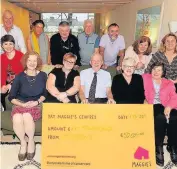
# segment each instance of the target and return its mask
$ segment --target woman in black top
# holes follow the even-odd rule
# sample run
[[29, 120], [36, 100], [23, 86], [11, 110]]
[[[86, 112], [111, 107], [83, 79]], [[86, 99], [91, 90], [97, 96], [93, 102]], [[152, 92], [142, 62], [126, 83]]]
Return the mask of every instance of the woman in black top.
[[[39, 55], [35, 52], [29, 52], [24, 55], [22, 59], [23, 59], [22, 62], [25, 70], [21, 73], [16, 76], [9, 94], [9, 99], [14, 105], [12, 109], [12, 113], [13, 127], [14, 131], [20, 140], [21, 144], [20, 151], [18, 155], [18, 157], [20, 161], [24, 161], [26, 158], [31, 161], [35, 154], [35, 144], [34, 139], [35, 125], [34, 121], [35, 121], [41, 118], [41, 108], [40, 103], [44, 101], [46, 96], [46, 85], [47, 75], [43, 72], [41, 72], [42, 61]], [[28, 142], [28, 147], [25, 139], [25, 135], [26, 133], [29, 139]]]
[[122, 63], [122, 67], [123, 73], [121, 74], [116, 75], [113, 79], [112, 86], [112, 92], [114, 99], [115, 100], [117, 104], [143, 104], [145, 99], [144, 92], [143, 80], [141, 76], [142, 75], [134, 74], [133, 73], [135, 69], [135, 65], [136, 63], [134, 59], [130, 58], [125, 58]]
[[76, 99], [75, 97], [80, 87], [80, 81], [79, 72], [75, 70], [73, 70], [74, 64], [76, 63], [76, 59], [77, 59], [75, 55], [71, 53], [68, 53], [64, 55], [63, 63], [63, 67], [61, 68], [56, 68], [50, 72], [47, 82], [47, 85], [48, 95], [46, 99], [46, 102], [50, 102], [69, 103], [76, 103]]

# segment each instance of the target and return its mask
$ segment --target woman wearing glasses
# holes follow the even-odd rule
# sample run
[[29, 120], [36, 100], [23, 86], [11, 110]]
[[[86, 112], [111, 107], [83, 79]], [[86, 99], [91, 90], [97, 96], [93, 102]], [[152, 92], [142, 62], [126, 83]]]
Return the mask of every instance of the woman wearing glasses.
[[144, 93], [143, 80], [141, 76], [142, 75], [134, 74], [133, 74], [135, 69], [136, 63], [136, 61], [132, 58], [125, 58], [122, 63], [122, 67], [123, 73], [121, 74], [116, 75], [113, 79], [112, 86], [112, 92], [114, 99], [115, 100], [117, 104], [143, 104], [145, 99]]
[[66, 53], [63, 58], [63, 67], [61, 68], [54, 68], [50, 73], [47, 81], [47, 85], [48, 95], [46, 101], [46, 102], [65, 103], [76, 103], [76, 95], [79, 90], [80, 86], [80, 79], [79, 72], [73, 69], [76, 62], [77, 58], [74, 54], [70, 53]]

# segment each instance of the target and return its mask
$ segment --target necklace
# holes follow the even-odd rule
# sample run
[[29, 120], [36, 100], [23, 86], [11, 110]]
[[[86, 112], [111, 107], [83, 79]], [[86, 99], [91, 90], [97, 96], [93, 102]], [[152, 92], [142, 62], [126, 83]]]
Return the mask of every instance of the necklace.
[[34, 82], [35, 84], [37, 72], [35, 70], [35, 76], [29, 76], [26, 71], [26, 78], [30, 86], [33, 86]]

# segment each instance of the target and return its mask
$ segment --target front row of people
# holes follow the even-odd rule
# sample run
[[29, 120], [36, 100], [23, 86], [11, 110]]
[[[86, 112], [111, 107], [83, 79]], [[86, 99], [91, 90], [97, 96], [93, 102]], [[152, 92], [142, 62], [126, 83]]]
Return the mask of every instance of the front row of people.
[[[101, 69], [103, 63], [102, 56], [97, 53], [92, 56], [90, 62], [91, 68], [81, 71], [80, 76], [79, 77], [79, 72], [73, 69], [77, 59], [71, 52], [64, 55], [63, 64], [63, 68], [54, 68], [50, 73], [47, 80], [47, 76], [44, 72], [40, 72], [42, 64], [40, 56], [35, 52], [31, 52], [24, 55], [23, 60], [24, 71], [16, 76], [9, 95], [9, 99], [14, 105], [12, 111], [13, 128], [21, 143], [21, 147], [18, 155], [19, 160], [32, 159], [35, 154], [35, 143], [33, 138], [35, 130], [35, 121], [41, 118], [41, 104], [45, 99], [45, 102], [70, 103], [77, 103], [76, 97], [79, 96], [82, 103], [102, 103], [115, 104], [113, 103], [122, 104], [142, 104], [144, 103], [153, 104], [154, 108], [155, 135], [156, 153], [156, 160], [158, 165], [163, 166], [164, 164], [163, 147], [163, 141], [167, 130], [168, 142], [168, 150], [169, 150], [172, 162], [177, 166], [177, 96], [173, 82], [162, 77], [165, 72], [163, 64], [159, 63], [155, 63], [151, 68], [151, 74], [138, 75], [133, 73], [135, 69], [136, 62], [131, 58], [125, 58], [122, 63], [122, 74], [116, 75], [113, 79], [112, 86], [111, 83], [111, 76], [109, 72]], [[25, 134], [29, 136], [28, 146], [25, 140]]]

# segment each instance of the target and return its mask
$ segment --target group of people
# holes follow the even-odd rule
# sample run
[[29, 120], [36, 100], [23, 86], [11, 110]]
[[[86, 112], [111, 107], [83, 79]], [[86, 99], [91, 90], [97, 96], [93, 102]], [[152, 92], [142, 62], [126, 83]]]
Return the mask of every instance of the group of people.
[[[38, 20], [33, 23], [33, 31], [29, 36], [27, 40], [27, 52], [17, 49], [20, 45], [19, 41], [11, 33], [16, 30], [13, 24], [13, 14], [9, 11], [4, 11], [2, 28], [6, 30], [6, 35], [1, 37], [1, 45], [3, 52], [1, 55], [1, 96], [3, 101], [7, 94], [9, 99], [13, 103], [12, 114], [13, 128], [21, 143], [20, 150], [18, 156], [19, 160], [32, 159], [35, 154], [35, 144], [34, 139], [35, 125], [35, 121], [42, 117], [41, 105], [43, 102], [56, 103], [64, 103], [103, 104], [153, 104], [154, 112], [155, 137], [156, 153], [156, 161], [158, 165], [163, 166], [164, 162], [163, 143], [166, 133], [168, 137], [168, 148], [172, 162], [177, 166], [177, 68], [177, 36], [172, 33], [167, 34], [162, 40], [160, 49], [154, 54], [152, 54], [152, 46], [151, 41], [147, 36], [142, 36], [137, 40], [124, 52], [125, 48], [125, 44], [123, 36], [119, 34], [119, 27], [115, 22], [108, 27], [108, 33], [104, 35], [100, 39], [98, 35], [93, 32], [93, 22], [87, 19], [84, 24], [84, 32], [78, 35], [78, 38], [71, 34], [69, 25], [66, 21], [62, 21], [59, 25], [59, 33], [52, 36], [50, 40], [43, 31], [44, 23], [42, 20]], [[48, 75], [40, 70], [43, 64], [51, 64], [56, 66]], [[110, 73], [106, 69], [111, 66], [115, 68], [118, 73], [112, 80]], [[90, 65], [90, 68], [83, 70], [79, 73], [78, 70], [81, 65]], [[25, 133], [29, 137], [28, 144], [25, 140]], [[7, 26], [11, 25], [11, 29]]]

